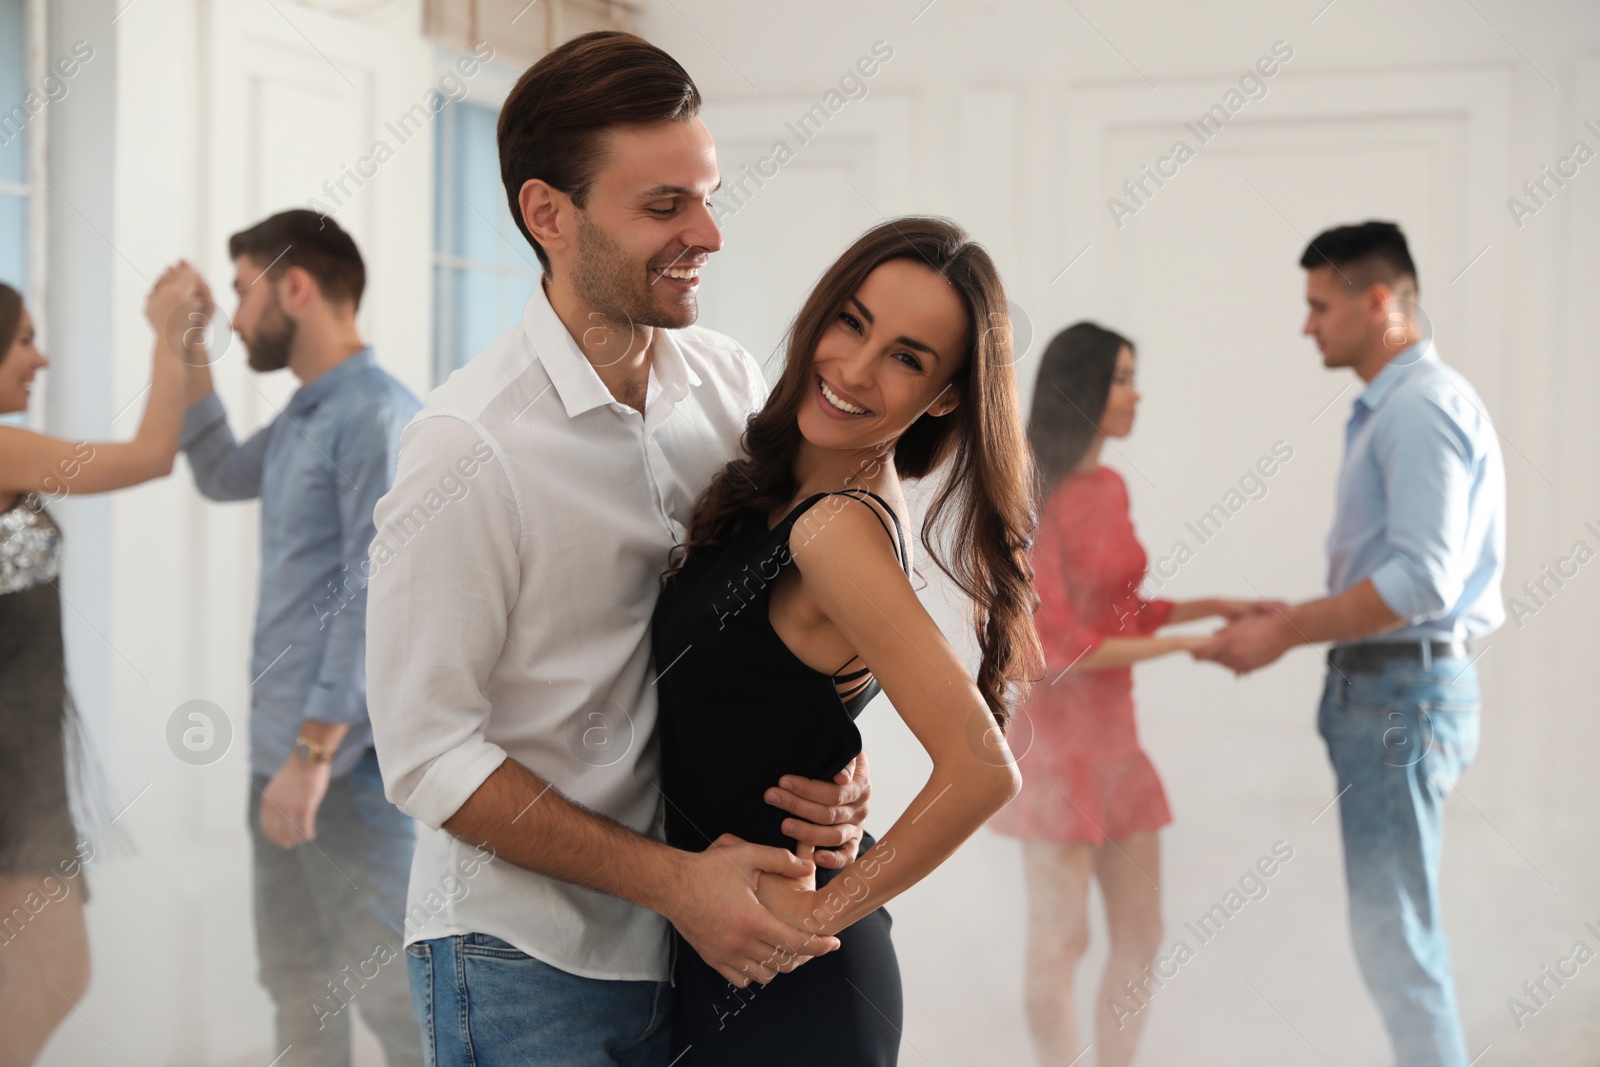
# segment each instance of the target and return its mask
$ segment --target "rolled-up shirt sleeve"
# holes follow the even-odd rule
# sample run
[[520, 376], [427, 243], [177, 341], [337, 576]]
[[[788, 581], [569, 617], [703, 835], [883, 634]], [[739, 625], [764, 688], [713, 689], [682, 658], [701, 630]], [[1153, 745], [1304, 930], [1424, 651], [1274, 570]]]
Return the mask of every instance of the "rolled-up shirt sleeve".
[[332, 479], [340, 523], [342, 569], [338, 597], [318, 611], [320, 624], [327, 625], [329, 631], [321, 663], [304, 710], [304, 719], [324, 722], [358, 724], [367, 720], [365, 664], [368, 552], [375, 535], [374, 509], [390, 484], [408, 412], [390, 404], [377, 403], [358, 413], [340, 431], [329, 459], [334, 469]]
[[1395, 397], [1391, 403], [1403, 406], [1385, 421], [1373, 449], [1381, 469], [1387, 508], [1385, 531], [1388, 555], [1370, 576], [1376, 592], [1393, 613], [1412, 622], [1446, 614], [1461, 597], [1472, 565], [1466, 554], [1474, 456], [1470, 438], [1451, 413], [1434, 400], [1420, 396]]
[[490, 678], [507, 645], [507, 619], [519, 593], [522, 525], [518, 503], [497, 448], [472, 425], [452, 416], [434, 415], [415, 420], [405, 432], [393, 488], [377, 503], [367, 610], [367, 674], [369, 716], [388, 798], [407, 814], [435, 830], [448, 820], [507, 757], [504, 749], [486, 739]]

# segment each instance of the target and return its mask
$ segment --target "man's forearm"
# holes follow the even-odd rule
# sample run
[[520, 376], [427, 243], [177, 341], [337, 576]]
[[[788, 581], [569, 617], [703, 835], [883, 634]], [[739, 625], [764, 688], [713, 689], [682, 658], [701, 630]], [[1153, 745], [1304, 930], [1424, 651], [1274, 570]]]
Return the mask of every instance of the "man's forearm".
[[1365, 580], [1342, 593], [1291, 606], [1285, 612], [1287, 626], [1294, 644], [1351, 641], [1391, 630], [1401, 625], [1405, 620], [1393, 612], [1381, 598], [1370, 580]]
[[516, 761], [507, 758], [442, 826], [450, 833], [474, 845], [487, 845], [502, 859], [547, 876], [616, 896], [669, 917], [683, 873], [680, 851], [579, 806]]

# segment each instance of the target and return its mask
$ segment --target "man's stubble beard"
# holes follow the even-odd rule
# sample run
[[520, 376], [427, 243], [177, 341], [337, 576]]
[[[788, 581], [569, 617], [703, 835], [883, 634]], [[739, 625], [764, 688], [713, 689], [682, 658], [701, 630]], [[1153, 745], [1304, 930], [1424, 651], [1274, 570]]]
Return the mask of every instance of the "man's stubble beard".
[[263, 374], [283, 369], [289, 365], [290, 356], [296, 333], [296, 322], [284, 313], [275, 296], [273, 303], [263, 314], [254, 332], [254, 341], [246, 343], [248, 367]]
[[581, 300], [607, 321], [606, 325], [616, 329], [623, 325], [679, 329], [693, 324], [697, 316], [697, 303], [692, 296], [683, 314], [663, 310], [656, 304], [652, 284], [644, 280], [646, 270], [600, 227], [588, 221], [585, 211], [576, 212], [578, 256], [573, 271], [573, 288]]

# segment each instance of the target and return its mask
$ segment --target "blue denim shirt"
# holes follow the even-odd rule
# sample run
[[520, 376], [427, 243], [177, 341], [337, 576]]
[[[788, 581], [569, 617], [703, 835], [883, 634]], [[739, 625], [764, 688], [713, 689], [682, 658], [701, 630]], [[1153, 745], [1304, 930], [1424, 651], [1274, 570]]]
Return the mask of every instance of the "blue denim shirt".
[[1505, 475], [1496, 432], [1479, 398], [1464, 377], [1440, 361], [1431, 340], [1425, 340], [1397, 354], [1355, 401], [1347, 427], [1345, 455], [1338, 482], [1335, 519], [1327, 541], [1329, 593], [1336, 595], [1369, 578], [1386, 606], [1408, 621], [1399, 629], [1374, 636], [1377, 641], [1474, 638], [1489, 634], [1506, 619], [1500, 588], [1505, 556]]
[[364, 661], [368, 548], [375, 535], [373, 508], [393, 481], [403, 429], [420, 408], [418, 398], [376, 364], [368, 346], [298, 390], [278, 417], [243, 443], [237, 442], [215, 392], [194, 404], [185, 414], [182, 443], [201, 493], [218, 501], [260, 499], [261, 570], [251, 666], [250, 753], [253, 774], [273, 775], [289, 757], [303, 719], [351, 724], [330, 768], [334, 777], [346, 773], [372, 744], [367, 710]]

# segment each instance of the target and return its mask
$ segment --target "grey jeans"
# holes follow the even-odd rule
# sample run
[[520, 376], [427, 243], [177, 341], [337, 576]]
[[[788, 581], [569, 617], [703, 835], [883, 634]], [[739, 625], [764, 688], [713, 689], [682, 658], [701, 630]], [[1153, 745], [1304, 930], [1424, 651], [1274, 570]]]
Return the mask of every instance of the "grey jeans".
[[420, 1028], [410, 1003], [402, 928], [414, 833], [411, 821], [386, 800], [375, 754], [369, 750], [348, 774], [333, 779], [316, 817], [316, 839], [286, 850], [270, 842], [260, 830], [261, 793], [269, 779], [254, 775], [248, 809], [254, 861], [254, 904], [260, 980], [275, 1004], [277, 1067], [347, 1067], [351, 1062], [350, 1011], [356, 1009], [381, 1042], [389, 1067], [422, 1065]]

